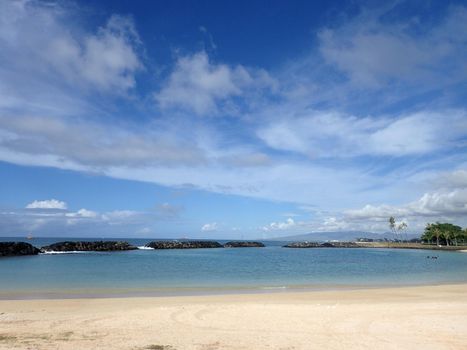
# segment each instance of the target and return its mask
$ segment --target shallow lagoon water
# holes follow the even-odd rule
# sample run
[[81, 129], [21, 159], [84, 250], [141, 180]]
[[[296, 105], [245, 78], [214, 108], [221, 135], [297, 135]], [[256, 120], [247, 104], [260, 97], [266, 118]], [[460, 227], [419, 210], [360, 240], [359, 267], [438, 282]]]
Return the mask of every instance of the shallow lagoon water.
[[[0, 297], [9, 298], [14, 297], [23, 298], [65, 295], [149, 295], [206, 292], [220, 292], [246, 290], [287, 290], [301, 288], [322, 289], [417, 285], [467, 282], [467, 253], [417, 250], [357, 248], [350, 249], [328, 248], [296, 249], [282, 248], [281, 242], [266, 242], [266, 248], [240, 248], [177, 250], [141, 250], [121, 252], [89, 252], [73, 254], [43, 254], [35, 256], [0, 258]], [[35, 239], [31, 243], [37, 246], [45, 245], [62, 239]], [[131, 244], [142, 246], [150, 240], [128, 240]], [[430, 258], [437, 255], [437, 259]]]

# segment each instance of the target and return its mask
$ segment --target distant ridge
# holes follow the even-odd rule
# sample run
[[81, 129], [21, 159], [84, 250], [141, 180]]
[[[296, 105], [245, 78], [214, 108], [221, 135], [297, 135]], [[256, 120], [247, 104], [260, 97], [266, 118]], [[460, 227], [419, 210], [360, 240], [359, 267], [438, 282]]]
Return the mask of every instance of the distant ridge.
[[[298, 235], [284, 236], [274, 238], [270, 238], [267, 240], [276, 241], [327, 241], [331, 240], [346, 241], [353, 241], [359, 238], [382, 239], [387, 239], [391, 240], [394, 239], [393, 234], [388, 232], [384, 233], [378, 233], [359, 231], [335, 231], [333, 232], [313, 232], [305, 234]], [[419, 235], [415, 234], [407, 234], [409, 239], [415, 238], [419, 238]], [[403, 235], [398, 235], [397, 238], [400, 239], [405, 239], [405, 234]]]

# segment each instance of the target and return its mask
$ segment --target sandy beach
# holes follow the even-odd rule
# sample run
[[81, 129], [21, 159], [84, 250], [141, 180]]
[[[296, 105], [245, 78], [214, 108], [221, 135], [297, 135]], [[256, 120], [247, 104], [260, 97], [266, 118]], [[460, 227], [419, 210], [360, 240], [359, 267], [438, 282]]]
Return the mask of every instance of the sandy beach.
[[226, 349], [446, 349], [467, 349], [467, 284], [452, 285], [354, 290], [201, 296], [134, 298], [121, 298], [0, 301], [0, 349], [190, 349], [203, 350]]

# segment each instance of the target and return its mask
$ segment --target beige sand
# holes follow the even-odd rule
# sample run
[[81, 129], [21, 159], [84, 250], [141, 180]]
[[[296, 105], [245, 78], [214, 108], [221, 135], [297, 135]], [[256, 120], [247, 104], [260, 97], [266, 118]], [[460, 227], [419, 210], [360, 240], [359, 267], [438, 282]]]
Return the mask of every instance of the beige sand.
[[456, 285], [345, 291], [181, 297], [99, 299], [0, 301], [0, 349], [202, 349], [206, 350], [225, 349], [461, 349], [467, 349], [467, 285]]

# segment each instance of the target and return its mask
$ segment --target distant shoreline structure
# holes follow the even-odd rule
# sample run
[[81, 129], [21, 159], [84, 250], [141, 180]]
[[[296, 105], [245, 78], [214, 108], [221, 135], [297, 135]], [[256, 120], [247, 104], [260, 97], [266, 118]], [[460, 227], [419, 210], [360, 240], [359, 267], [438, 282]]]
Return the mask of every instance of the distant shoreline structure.
[[[257, 241], [232, 241], [222, 244], [216, 241], [196, 240], [188, 241], [169, 240], [165, 241], [152, 241], [143, 246], [137, 247], [125, 241], [63, 241], [39, 248], [25, 242], [0, 242], [0, 257], [44, 254], [65, 253], [96, 252], [112, 252], [132, 250], [150, 250], [173, 249], [214, 249], [237, 248], [262, 248], [266, 246], [264, 243]], [[388, 249], [412, 249], [423, 250], [456, 251], [467, 252], [467, 245], [445, 246], [422, 243], [400, 242], [364, 242], [360, 241], [346, 242], [323, 242], [299, 241], [297, 242], [291, 242], [281, 247], [285, 248], [298, 249], [320, 248], [363, 249], [367, 248]]]
[[305, 248], [353, 248], [351, 249], [360, 248], [367, 248], [390, 249], [415, 249], [430, 250], [453, 251], [462, 251], [467, 249], [467, 245], [451, 246], [445, 246], [421, 243], [399, 242], [362, 242], [358, 241], [352, 242], [327, 242], [323, 243], [315, 242], [302, 241], [298, 242], [293, 242], [282, 246], [285, 248], [298, 248], [296, 249]]

